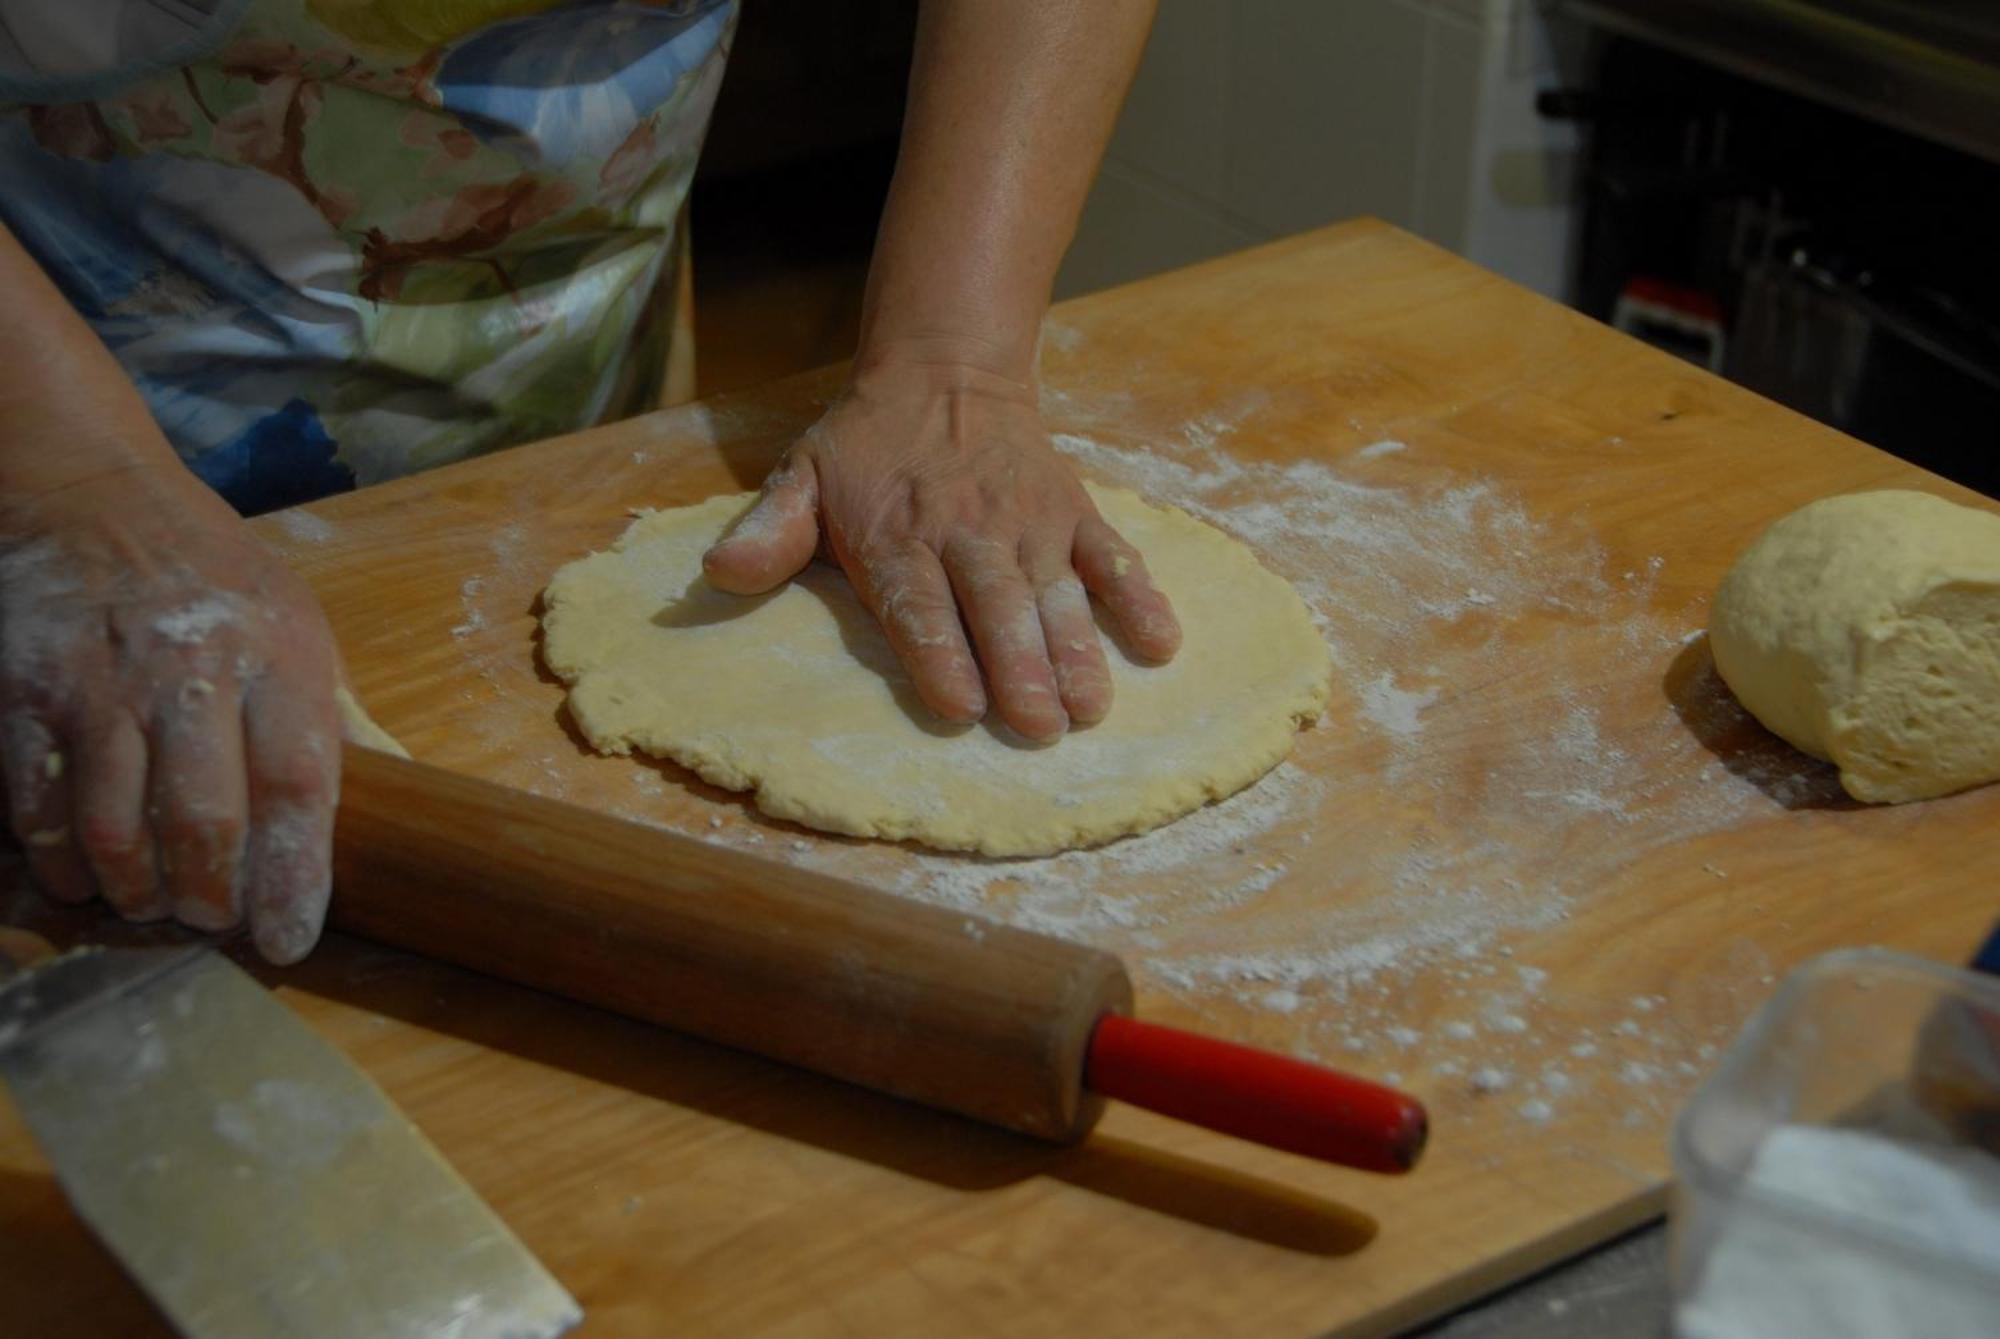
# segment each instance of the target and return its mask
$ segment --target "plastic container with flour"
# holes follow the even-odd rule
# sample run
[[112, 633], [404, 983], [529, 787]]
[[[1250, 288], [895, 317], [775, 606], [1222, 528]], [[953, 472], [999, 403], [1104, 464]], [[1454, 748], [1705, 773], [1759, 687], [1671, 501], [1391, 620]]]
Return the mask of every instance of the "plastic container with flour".
[[1754, 1337], [1988, 1339], [2000, 1334], [2000, 979], [1869, 948], [1829, 953], [1798, 968], [1749, 1024], [1684, 1110], [1672, 1136], [1676, 1183], [1672, 1231], [1676, 1335], [1683, 1339], [1747, 1339]]

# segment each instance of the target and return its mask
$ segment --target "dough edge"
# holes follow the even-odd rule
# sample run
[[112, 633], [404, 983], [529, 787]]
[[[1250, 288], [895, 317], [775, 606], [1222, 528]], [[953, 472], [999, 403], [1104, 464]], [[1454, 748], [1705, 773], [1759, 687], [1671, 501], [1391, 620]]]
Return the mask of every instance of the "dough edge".
[[345, 738], [356, 744], [406, 759], [412, 756], [399, 741], [376, 722], [347, 686], [343, 684], [335, 688], [335, 700]]
[[1079, 809], [1080, 820], [1061, 834], [1043, 828], [1032, 841], [953, 816], [949, 819], [872, 817], [861, 819], [821, 807], [812, 797], [747, 772], [714, 754], [692, 746], [654, 746], [634, 739], [639, 752], [670, 758], [718, 787], [749, 794], [761, 813], [821, 830], [859, 838], [916, 843], [925, 847], [1004, 859], [1048, 856], [1069, 850], [1089, 848], [1156, 829], [1212, 802], [1228, 798], [1259, 780], [1288, 756], [1297, 732], [1317, 720], [1326, 697], [1324, 693], [1317, 704], [1301, 707], [1290, 719], [1242, 749], [1240, 765], [1182, 778], [1154, 793], [1145, 809], [1126, 812], [1122, 818], [1088, 821], [1089, 808]]

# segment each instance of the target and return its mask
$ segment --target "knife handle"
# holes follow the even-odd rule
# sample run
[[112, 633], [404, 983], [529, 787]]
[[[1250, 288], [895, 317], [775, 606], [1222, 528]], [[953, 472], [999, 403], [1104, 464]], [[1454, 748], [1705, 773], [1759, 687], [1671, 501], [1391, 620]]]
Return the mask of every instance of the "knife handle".
[[1099, 1019], [1087, 1051], [1085, 1083], [1094, 1093], [1253, 1142], [1364, 1170], [1399, 1174], [1412, 1169], [1427, 1142], [1428, 1120], [1422, 1104], [1406, 1093], [1305, 1061], [1115, 1014]]

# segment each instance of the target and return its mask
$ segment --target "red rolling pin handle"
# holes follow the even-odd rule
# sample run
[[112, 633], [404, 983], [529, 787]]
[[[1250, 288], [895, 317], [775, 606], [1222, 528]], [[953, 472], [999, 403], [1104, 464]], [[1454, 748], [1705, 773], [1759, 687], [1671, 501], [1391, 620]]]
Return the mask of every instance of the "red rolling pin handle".
[[1304, 1061], [1108, 1013], [1097, 1022], [1086, 1057], [1085, 1083], [1096, 1093], [1226, 1134], [1347, 1166], [1386, 1173], [1402, 1173], [1414, 1166], [1427, 1140], [1428, 1120], [1421, 1103], [1407, 1094]]

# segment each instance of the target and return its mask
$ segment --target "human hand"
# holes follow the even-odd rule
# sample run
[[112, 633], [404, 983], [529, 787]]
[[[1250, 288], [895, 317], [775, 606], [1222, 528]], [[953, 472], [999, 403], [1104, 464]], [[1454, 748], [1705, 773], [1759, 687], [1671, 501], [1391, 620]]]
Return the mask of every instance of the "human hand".
[[99, 895], [130, 921], [172, 917], [203, 931], [229, 930], [247, 917], [259, 952], [276, 963], [304, 957], [318, 937], [330, 888], [330, 846], [339, 767], [338, 658], [331, 631], [309, 592], [204, 485], [172, 465], [125, 469], [74, 483], [0, 511], [0, 769], [10, 822], [41, 888], [61, 901], [82, 902]]
[[991, 698], [1006, 724], [1030, 740], [1052, 741], [1070, 725], [1101, 721], [1112, 705], [1112, 685], [1088, 597], [1102, 600], [1127, 647], [1145, 660], [1166, 661], [1179, 647], [1180, 630], [1167, 599], [1153, 584], [1139, 554], [1104, 521], [1066, 462], [1054, 451], [1028, 385], [962, 366], [903, 365], [858, 373], [846, 392], [791, 448], [766, 481], [761, 499], [703, 559], [709, 581], [739, 595], [762, 593], [794, 576], [821, 550], [837, 561], [883, 629], [926, 705], [946, 722], [980, 720]]

